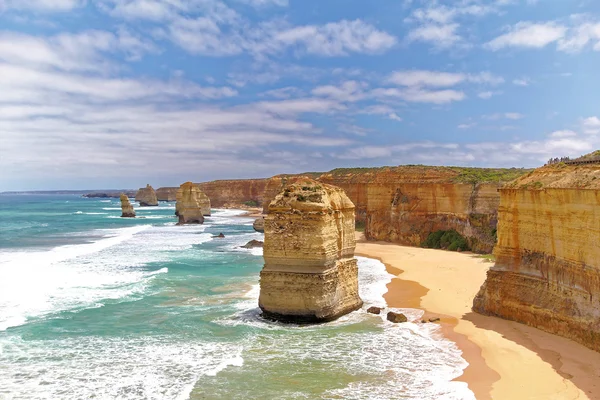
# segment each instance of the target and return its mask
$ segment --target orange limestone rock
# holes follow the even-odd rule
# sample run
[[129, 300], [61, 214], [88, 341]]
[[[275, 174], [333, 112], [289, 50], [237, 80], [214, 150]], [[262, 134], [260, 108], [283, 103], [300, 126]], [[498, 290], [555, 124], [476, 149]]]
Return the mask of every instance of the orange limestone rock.
[[156, 194], [153, 188], [149, 184], [144, 188], [140, 188], [136, 194], [135, 201], [139, 202], [140, 206], [158, 206], [158, 202]]
[[[200, 188], [198, 184], [193, 184], [196, 188], [194, 191], [197, 200], [200, 206], [201, 210], [203, 216], [211, 216], [211, 202], [209, 198]], [[184, 185], [190, 184], [192, 182], [187, 182], [181, 185], [176, 194], [176, 206], [175, 215], [178, 216], [180, 215], [180, 208], [184, 202], [182, 202], [183, 196], [183, 190]]]
[[157, 189], [156, 190], [157, 201], [176, 201], [176, 194], [179, 189], [179, 187], [162, 187]]
[[203, 211], [201, 201], [203, 194], [197, 186], [191, 182], [186, 182], [180, 186], [180, 188], [177, 193], [177, 197], [176, 212], [179, 218], [178, 225], [187, 224], [201, 224], [204, 222]]
[[260, 275], [260, 290], [259, 305], [265, 317], [290, 322], [315, 322], [330, 321], [361, 307], [362, 303], [358, 293], [358, 273], [357, 262], [354, 257], [355, 241], [354, 228], [355, 222], [354, 205], [340, 188], [308, 179], [302, 179], [288, 186], [270, 203], [265, 221], [264, 257], [265, 263]]
[[507, 185], [500, 190], [498, 241], [495, 251], [497, 262], [488, 272], [487, 279], [474, 300], [473, 310], [482, 314], [496, 316], [516, 321], [575, 340], [592, 349], [600, 352], [600, 164], [583, 165], [579, 166], [561, 164], [541, 168]]
[[129, 200], [128, 196], [125, 194], [121, 194], [120, 197], [122, 213], [121, 217], [129, 217], [131, 218], [136, 216], [135, 211]]

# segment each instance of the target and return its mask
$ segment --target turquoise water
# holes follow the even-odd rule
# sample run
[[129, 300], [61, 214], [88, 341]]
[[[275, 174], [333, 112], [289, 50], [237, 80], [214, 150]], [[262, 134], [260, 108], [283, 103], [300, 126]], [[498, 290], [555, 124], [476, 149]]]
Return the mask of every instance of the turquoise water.
[[[263, 237], [252, 229], [252, 219], [241, 217], [239, 210], [215, 210], [202, 226], [175, 226], [174, 203], [161, 203], [159, 207], [136, 208], [138, 219], [121, 219], [118, 199], [86, 199], [75, 196], [22, 196], [0, 196], [0, 399], [448, 399], [474, 399], [464, 383], [452, 381], [466, 365], [455, 345], [441, 337], [437, 325], [413, 323], [393, 325], [382, 316], [369, 315], [362, 309], [327, 325], [297, 326], [262, 321], [257, 307], [258, 274], [262, 266], [262, 249], [240, 249], [245, 242]], [[359, 257], [360, 292], [366, 306], [384, 304], [382, 297], [390, 278], [380, 261]], [[412, 320], [419, 321], [420, 311], [404, 310]], [[225, 239], [211, 238], [222, 232]]]

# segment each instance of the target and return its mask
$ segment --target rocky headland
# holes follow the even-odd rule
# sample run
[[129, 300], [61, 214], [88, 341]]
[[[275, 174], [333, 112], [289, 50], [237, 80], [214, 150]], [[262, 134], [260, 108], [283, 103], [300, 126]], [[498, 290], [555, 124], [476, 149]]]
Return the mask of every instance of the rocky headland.
[[132, 218], [136, 216], [135, 210], [129, 200], [128, 196], [126, 194], [122, 194], [121, 193], [120, 198], [122, 213], [121, 217], [125, 217]]
[[496, 316], [524, 323], [574, 340], [596, 351], [600, 350], [600, 164], [569, 165], [562, 163], [541, 168], [522, 177], [500, 189], [498, 244], [495, 249], [496, 263], [488, 272], [487, 279], [473, 302], [473, 310], [482, 314]]
[[176, 213], [179, 218], [178, 225], [189, 224], [202, 224], [204, 221], [204, 212], [202, 204], [202, 201], [205, 196], [198, 187], [197, 185], [191, 182], [187, 182], [181, 185], [177, 193]]
[[158, 201], [155, 190], [148, 183], [145, 188], [140, 188], [137, 192], [135, 197], [135, 201], [139, 202], [140, 206], [158, 206]]
[[357, 262], [354, 257], [355, 241], [354, 226], [355, 222], [354, 205], [342, 189], [309, 179], [302, 179], [293, 184], [285, 187], [270, 204], [264, 224], [265, 233], [264, 250], [265, 263], [260, 275], [260, 290], [259, 305], [266, 318], [292, 322], [321, 322], [333, 320], [362, 306], [362, 301], [358, 294], [358, 273]]

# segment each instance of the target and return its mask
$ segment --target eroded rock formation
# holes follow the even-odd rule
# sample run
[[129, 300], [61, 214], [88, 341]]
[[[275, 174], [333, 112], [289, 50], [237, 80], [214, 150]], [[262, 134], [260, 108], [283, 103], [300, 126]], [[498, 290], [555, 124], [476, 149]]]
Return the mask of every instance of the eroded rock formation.
[[241, 179], [239, 180], [221, 180], [199, 183], [200, 189], [210, 198], [212, 206], [217, 208], [224, 207], [238, 208], [247, 206], [251, 204], [255, 206], [260, 206], [263, 204], [265, 188], [268, 179]]
[[357, 262], [354, 256], [355, 241], [354, 228], [354, 206], [342, 189], [308, 179], [304, 179], [286, 187], [271, 203], [265, 220], [264, 267], [260, 275], [260, 290], [259, 305], [265, 317], [279, 320], [297, 322], [309, 322], [330, 321], [361, 307], [362, 301], [358, 294], [358, 273]]
[[148, 183], [145, 188], [140, 188], [136, 194], [135, 201], [139, 202], [140, 206], [158, 206], [158, 202], [157, 198], [156, 193], [152, 187]]
[[264, 217], [260, 217], [256, 219], [253, 224], [253, 229], [258, 232], [264, 233]]
[[125, 194], [121, 194], [120, 197], [122, 213], [121, 217], [127, 217], [132, 218], [136, 216], [135, 210], [129, 200], [128, 196]]
[[498, 230], [498, 244], [495, 249], [496, 263], [488, 272], [487, 279], [474, 301], [473, 310], [483, 314], [496, 316], [524, 323], [575, 340], [596, 351], [600, 350], [600, 165], [588, 165], [576, 166], [554, 165], [541, 168], [501, 189]]
[[176, 196], [177, 192], [179, 189], [179, 187], [163, 187], [156, 189], [156, 193], [157, 199], [159, 201], [176, 201]]
[[[197, 187], [194, 191], [196, 200], [197, 200], [200, 206], [201, 210], [203, 216], [211, 216], [211, 201], [207, 195], [201, 190], [198, 184], [192, 184]], [[175, 215], [179, 216], [180, 212], [180, 208], [182, 205], [183, 185], [181, 185], [176, 194], [176, 204]], [[189, 184], [190, 182], [185, 183]]]
[[202, 224], [204, 221], [203, 210], [200, 199], [202, 198], [202, 193], [196, 184], [190, 182], [186, 182], [180, 186], [180, 188], [177, 193], [176, 211], [179, 218], [178, 225], [187, 224]]

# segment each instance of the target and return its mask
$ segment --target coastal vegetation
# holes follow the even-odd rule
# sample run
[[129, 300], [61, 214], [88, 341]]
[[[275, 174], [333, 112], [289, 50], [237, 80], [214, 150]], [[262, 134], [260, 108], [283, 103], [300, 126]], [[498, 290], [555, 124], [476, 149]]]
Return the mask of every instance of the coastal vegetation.
[[432, 232], [422, 244], [422, 247], [434, 249], [442, 249], [452, 251], [461, 251], [470, 250], [466, 238], [454, 230], [439, 230], [435, 232]]

